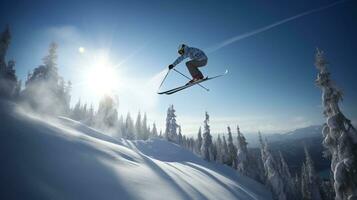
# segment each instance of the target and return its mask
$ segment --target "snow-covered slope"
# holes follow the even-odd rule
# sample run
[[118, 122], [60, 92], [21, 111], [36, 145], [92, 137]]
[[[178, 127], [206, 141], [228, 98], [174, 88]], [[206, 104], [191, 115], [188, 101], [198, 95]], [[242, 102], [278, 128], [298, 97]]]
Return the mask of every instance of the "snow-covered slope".
[[145, 141], [137, 141], [117, 140], [70, 119], [62, 118], [50, 120], [46, 117], [37, 117], [18, 110], [14, 113], [10, 110], [16, 106], [7, 103], [5, 107], [1, 105], [0, 144], [0, 199], [154, 199], [252, 199], [271, 199], [271, 195], [265, 187], [239, 174], [228, 167], [206, 162], [191, 153], [178, 146], [160, 139]]

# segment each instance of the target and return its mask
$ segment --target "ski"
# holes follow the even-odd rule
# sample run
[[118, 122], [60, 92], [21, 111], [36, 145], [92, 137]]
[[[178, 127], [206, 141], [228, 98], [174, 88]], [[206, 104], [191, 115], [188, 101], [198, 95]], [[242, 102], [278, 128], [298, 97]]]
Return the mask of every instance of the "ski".
[[159, 94], [163, 94], [170, 95], [185, 89], [195, 85], [198, 84], [199, 84], [206, 81], [220, 77], [225, 75], [228, 74], [228, 70], [226, 70], [225, 73], [211, 77], [207, 77], [199, 81], [192, 83], [188, 84], [175, 88], [165, 91], [157, 93]]
[[190, 87], [196, 84], [198, 84], [202, 82], [203, 82], [209, 78], [207, 77], [199, 81], [192, 83], [187, 84], [176, 88], [173, 88], [173, 89], [162, 92], [157, 93], [159, 94], [171, 94], [177, 91], [179, 91], [186, 88]]

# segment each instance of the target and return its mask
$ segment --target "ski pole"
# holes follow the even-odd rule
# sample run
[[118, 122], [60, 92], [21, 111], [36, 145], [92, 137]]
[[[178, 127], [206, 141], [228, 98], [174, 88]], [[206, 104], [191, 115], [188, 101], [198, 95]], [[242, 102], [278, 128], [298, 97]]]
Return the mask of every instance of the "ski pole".
[[170, 71], [171, 70], [168, 70], [165, 76], [160, 85], [158, 89], [160, 89], [162, 85], [166, 79]]
[[[180, 74], [186, 78], [190, 80], [192, 79], [190, 78], [184, 74], [174, 68], [173, 69], [174, 71]], [[197, 83], [199, 86], [207, 91], [209, 91], [209, 89], [202, 85], [198, 83]]]

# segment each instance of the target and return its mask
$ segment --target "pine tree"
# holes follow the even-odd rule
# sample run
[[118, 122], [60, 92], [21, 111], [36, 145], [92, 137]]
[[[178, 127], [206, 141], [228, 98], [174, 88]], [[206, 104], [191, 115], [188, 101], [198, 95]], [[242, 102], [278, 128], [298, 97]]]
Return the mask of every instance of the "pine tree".
[[189, 143], [190, 148], [189, 146], [190, 150], [191, 151], [195, 153], [196, 149], [196, 142], [194, 138], [192, 137], [190, 137], [189, 141], [190, 145]]
[[86, 124], [90, 126], [93, 125], [94, 121], [94, 109], [92, 104], [91, 104], [89, 109], [88, 112], [88, 119], [86, 123]]
[[5, 71], [0, 71], [0, 97], [10, 98], [10, 99], [16, 96], [18, 96], [19, 92], [19, 90], [18, 88], [20, 83], [17, 79], [15, 68], [15, 61], [11, 60], [10, 59], [7, 66], [5, 66]]
[[165, 136], [167, 140], [172, 142], [177, 143], [177, 130], [178, 126], [176, 120], [175, 110], [173, 105], [172, 105], [168, 108], [166, 122]]
[[55, 82], [56, 83], [58, 82], [58, 78], [57, 59], [58, 57], [57, 52], [58, 46], [56, 43], [52, 42], [49, 47], [49, 54], [43, 58], [44, 65], [47, 69], [48, 73], [47, 71], [46, 75], [45, 75], [47, 79]]
[[7, 25], [5, 29], [2, 33], [0, 37], [0, 97], [6, 98], [10, 98], [17, 97], [21, 88], [21, 83], [17, 79], [15, 68], [15, 62], [14, 60], [10, 60], [6, 66], [6, 61], [5, 59], [8, 48], [10, 44], [11, 39], [11, 35], [9, 26]]
[[304, 146], [305, 156], [305, 162], [303, 166], [304, 168], [303, 170], [304, 174], [302, 174], [303, 179], [302, 180], [305, 188], [301, 188], [305, 190], [306, 190], [303, 194], [303, 198], [309, 200], [320, 200], [322, 199], [321, 194], [319, 189], [320, 183], [320, 181], [316, 173], [312, 159], [310, 155], [306, 146]]
[[332, 82], [330, 78], [330, 74], [327, 69], [328, 63], [324, 56], [324, 52], [317, 50], [315, 58], [315, 67], [319, 70], [316, 81], [316, 85], [322, 89], [322, 102], [324, 110], [324, 114], [328, 121], [324, 124], [322, 133], [324, 138], [323, 145], [327, 148], [326, 155], [331, 157], [331, 168], [334, 180], [334, 188], [336, 195], [335, 199], [338, 200], [353, 199], [357, 199], [357, 132], [351, 123], [351, 121], [345, 117], [339, 107], [339, 103], [342, 98], [342, 93]]
[[279, 153], [279, 158], [280, 168], [279, 166], [280, 171], [279, 173], [283, 180], [284, 184], [284, 190], [286, 194], [287, 198], [292, 200], [294, 199], [298, 200], [297, 195], [298, 191], [296, 190], [295, 189], [294, 184], [294, 180], [291, 175], [290, 171], [286, 162], [280, 150]]
[[5, 28], [5, 30], [1, 33], [0, 40], [0, 73], [2, 73], [6, 71], [6, 63], [5, 59], [7, 51], [9, 47], [11, 40], [11, 35], [9, 26], [8, 24]]
[[87, 103], [85, 103], [82, 108], [81, 116], [82, 114], [81, 118], [82, 116], [82, 120], [86, 121], [88, 117]]
[[178, 143], [179, 145], [183, 145], [183, 138], [182, 137], [181, 126], [178, 126]]
[[149, 138], [150, 133], [150, 129], [147, 124], [147, 115], [145, 112], [144, 115], [142, 122], [142, 129], [141, 127], [142, 132], [142, 136], [143, 138], [141, 139], [146, 140]]
[[321, 189], [322, 193], [321, 195], [323, 196], [321, 196], [323, 200], [334, 200], [335, 195], [333, 187], [333, 180], [331, 179], [329, 180], [323, 180], [321, 184]]
[[125, 126], [124, 119], [122, 115], [120, 115], [120, 116], [117, 123], [117, 131], [116, 136], [118, 139], [121, 138], [126, 138], [125, 133]]
[[162, 130], [160, 128], [160, 131], [159, 138], [163, 138]]
[[308, 178], [308, 174], [307, 169], [305, 163], [303, 163], [301, 170], [301, 195], [303, 200], [310, 200], [312, 196], [310, 190], [309, 191]]
[[296, 173], [293, 181], [294, 185], [294, 190], [296, 195], [296, 199], [302, 199], [302, 195], [301, 190], [302, 192], [301, 185], [301, 181], [298, 175], [298, 173]]
[[137, 139], [144, 139], [143, 134], [142, 123], [141, 118], [141, 114], [139, 110], [135, 123], [135, 132], [137, 136]]
[[224, 163], [224, 164], [229, 165], [229, 159], [228, 146], [224, 135], [221, 137], [223, 138], [223, 142], [222, 147], [223, 145], [222, 155], [222, 159]]
[[118, 119], [118, 115], [117, 108], [116, 110], [117, 105], [112, 97], [108, 96], [104, 96], [101, 100], [99, 104], [97, 113], [95, 119], [96, 117], [96, 127], [104, 129], [111, 128], [115, 127]]
[[237, 134], [238, 132], [237, 141], [237, 169], [240, 173], [250, 177], [253, 175], [249, 173], [250, 169], [248, 169], [252, 167], [253, 166], [249, 166], [248, 153], [247, 144], [246, 140], [244, 136], [240, 131], [239, 126], [237, 126]]
[[216, 161], [221, 164], [225, 163], [224, 162], [223, 157], [223, 153], [224, 153], [222, 141], [220, 136], [219, 134], [216, 141], [217, 155]]
[[57, 49], [58, 47], [56, 43], [51, 43], [49, 48], [48, 53], [43, 59], [44, 64], [34, 69], [33, 72], [28, 74], [28, 77], [25, 83], [25, 88], [22, 92], [23, 99], [34, 109], [37, 111], [46, 113], [47, 114], [59, 114], [64, 115], [68, 114], [69, 110], [69, 106], [70, 96], [68, 92], [64, 83], [63, 78], [59, 76], [57, 66]]
[[130, 115], [130, 113], [128, 113], [126, 118], [125, 125], [125, 138], [131, 140], [132, 140], [136, 139], [135, 130], [133, 121]]
[[196, 153], [197, 155], [201, 155], [202, 138], [202, 135], [201, 128], [200, 126], [197, 137], [197, 141], [195, 142], [196, 144]]
[[270, 151], [269, 148], [267, 140], [266, 139], [263, 143], [261, 135], [259, 132], [259, 136], [262, 148], [261, 150], [261, 154], [264, 166], [266, 178], [266, 183], [272, 192], [275, 197], [279, 200], [287, 200], [287, 195], [285, 190], [284, 189], [284, 182], [279, 172], [279, 166]]
[[217, 159], [217, 147], [215, 143], [216, 142], [212, 142], [212, 160], [210, 161], [216, 161]]
[[75, 105], [74, 109], [73, 109], [71, 114], [71, 118], [75, 120], [81, 120], [81, 99], [79, 99]]
[[212, 161], [213, 160], [212, 143], [212, 137], [210, 134], [209, 117], [208, 113], [206, 111], [205, 115], [204, 126], [203, 137], [201, 149], [201, 154], [204, 160], [208, 161]]
[[227, 129], [228, 133], [228, 148], [229, 162], [230, 166], [235, 169], [237, 168], [237, 152], [236, 148], [233, 143], [233, 138], [232, 136], [231, 129], [228, 125]]
[[158, 132], [156, 126], [155, 122], [154, 124], [153, 122], [153, 127], [151, 132], [153, 132], [151, 134], [153, 138], [159, 137], [158, 136]]

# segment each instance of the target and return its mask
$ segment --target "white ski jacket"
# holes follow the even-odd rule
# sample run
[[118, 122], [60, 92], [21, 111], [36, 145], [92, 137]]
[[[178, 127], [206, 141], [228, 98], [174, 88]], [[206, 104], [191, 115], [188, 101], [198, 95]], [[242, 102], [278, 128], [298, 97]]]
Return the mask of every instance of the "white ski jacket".
[[203, 51], [197, 48], [186, 46], [184, 48], [184, 54], [177, 58], [172, 65], [175, 66], [179, 64], [180, 62], [189, 57], [190, 59], [195, 60], [199, 60], [199, 61], [203, 60], [207, 60], [207, 57]]

